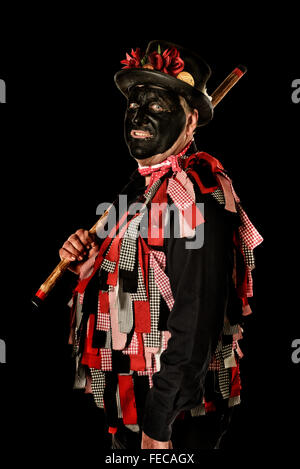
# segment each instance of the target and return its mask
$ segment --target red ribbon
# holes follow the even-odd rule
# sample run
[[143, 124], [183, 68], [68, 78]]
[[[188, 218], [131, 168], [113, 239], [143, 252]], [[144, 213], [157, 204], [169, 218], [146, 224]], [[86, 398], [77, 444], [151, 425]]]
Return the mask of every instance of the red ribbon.
[[137, 424], [137, 415], [135, 397], [134, 390], [133, 379], [131, 375], [122, 375], [118, 375], [120, 401], [122, 412], [124, 425]]

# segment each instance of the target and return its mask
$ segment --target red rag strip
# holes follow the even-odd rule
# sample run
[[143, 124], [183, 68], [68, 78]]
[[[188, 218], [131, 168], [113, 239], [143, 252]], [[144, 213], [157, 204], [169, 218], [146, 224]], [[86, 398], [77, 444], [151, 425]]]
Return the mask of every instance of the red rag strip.
[[167, 198], [167, 189], [168, 181], [166, 178], [161, 185], [159, 189], [153, 198], [151, 204], [151, 208], [149, 212], [148, 237], [148, 244], [154, 246], [163, 246], [164, 242], [164, 231], [165, 217], [168, 199]]
[[95, 323], [95, 317], [92, 313], [89, 318], [87, 334], [85, 340], [84, 349], [81, 362], [82, 365], [86, 365], [92, 368], [101, 369], [101, 356], [98, 348], [92, 348], [92, 342]]
[[137, 424], [137, 415], [135, 398], [134, 391], [133, 379], [131, 375], [118, 375], [119, 389], [120, 402], [122, 411], [123, 419], [123, 423], [126, 425], [133, 424]]
[[231, 383], [231, 388], [230, 397], [235, 397], [240, 395], [241, 385], [239, 370], [239, 364], [237, 364], [237, 366], [232, 368]]

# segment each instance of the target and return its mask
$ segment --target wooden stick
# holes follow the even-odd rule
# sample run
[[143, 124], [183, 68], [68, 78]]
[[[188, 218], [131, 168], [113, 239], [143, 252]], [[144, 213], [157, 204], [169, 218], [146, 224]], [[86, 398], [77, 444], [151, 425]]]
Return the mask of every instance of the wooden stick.
[[[32, 301], [33, 304], [38, 307], [44, 300], [70, 265], [71, 261], [64, 259], [59, 262], [59, 263], [46, 280], [40, 287]], [[212, 94], [212, 106], [215, 107], [224, 97], [229, 91], [246, 72], [248, 70], [243, 66], [239, 66], [232, 71], [228, 76], [218, 87]], [[99, 228], [105, 224], [105, 220], [111, 208], [115, 204], [113, 203], [104, 213], [91, 229], [88, 232], [94, 235]]]
[[212, 99], [212, 104], [214, 108], [225, 96], [230, 90], [240, 79], [246, 72], [247, 70], [245, 66], [239, 65], [241, 66], [236, 67], [228, 76], [217, 88], [211, 95]]
[[[57, 282], [68, 268], [71, 262], [71, 261], [67, 259], [62, 259], [46, 280], [40, 287], [38, 291], [36, 292], [35, 296], [32, 300], [32, 302], [37, 308], [41, 303], [46, 297], [56, 284]], [[105, 224], [105, 220], [113, 204], [103, 213], [103, 214], [95, 224], [89, 231], [90, 234], [94, 234]]]

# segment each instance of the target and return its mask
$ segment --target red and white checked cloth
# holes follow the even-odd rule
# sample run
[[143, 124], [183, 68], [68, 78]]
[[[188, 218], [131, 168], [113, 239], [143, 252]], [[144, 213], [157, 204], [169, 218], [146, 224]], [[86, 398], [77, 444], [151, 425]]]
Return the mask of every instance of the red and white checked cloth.
[[241, 238], [247, 247], [252, 250], [260, 244], [264, 240], [260, 234], [256, 229], [249, 219], [247, 215], [243, 209], [240, 204], [240, 200], [235, 191], [233, 187], [231, 179], [222, 171], [221, 172], [222, 176], [226, 178], [230, 185], [234, 199], [236, 203], [236, 208], [241, 220], [242, 224], [239, 228], [239, 233]]
[[164, 272], [166, 265], [166, 257], [164, 252], [160, 251], [150, 250], [150, 266], [153, 267], [155, 280], [160, 292], [167, 304], [170, 310], [173, 308], [174, 302], [173, 294], [171, 288], [170, 281], [168, 277]]
[[104, 371], [112, 371], [112, 351], [109, 349], [100, 348], [101, 364], [101, 370]]
[[179, 211], [180, 237], [194, 236], [194, 228], [204, 222], [204, 217], [195, 203], [195, 195], [192, 183], [185, 172], [183, 171], [177, 174], [176, 178], [169, 178], [167, 192], [175, 204]]
[[192, 197], [176, 179], [170, 178], [169, 182], [168, 180], [168, 185], [167, 192], [173, 200], [179, 210], [185, 210], [189, 207], [195, 202], [195, 197]]
[[181, 152], [175, 155], [170, 155], [167, 159], [160, 163], [155, 165], [149, 166], [141, 166], [137, 169], [142, 176], [147, 176], [151, 174], [150, 182], [149, 182], [146, 193], [150, 187], [159, 179], [168, 172], [171, 167], [172, 167], [173, 172], [178, 172], [183, 171], [179, 164], [178, 159], [186, 153], [193, 141], [193, 138]]
[[111, 326], [110, 319], [110, 314], [98, 312], [100, 311], [98, 309], [97, 317], [96, 330], [105, 331], [109, 331]]
[[139, 352], [139, 345], [138, 338], [136, 332], [134, 332], [130, 343], [129, 346], [122, 351], [123, 354], [137, 355]]
[[237, 206], [238, 213], [239, 213], [242, 224], [239, 228], [239, 232], [242, 239], [245, 244], [248, 248], [252, 250], [260, 244], [263, 240], [262, 236], [260, 234], [256, 229], [249, 219], [247, 215], [239, 203]]

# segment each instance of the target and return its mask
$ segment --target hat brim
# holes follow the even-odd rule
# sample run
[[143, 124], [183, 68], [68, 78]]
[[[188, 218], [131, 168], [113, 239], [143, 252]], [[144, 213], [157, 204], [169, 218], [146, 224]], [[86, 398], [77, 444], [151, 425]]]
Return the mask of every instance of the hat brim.
[[162, 72], [156, 70], [142, 69], [129, 69], [122, 69], [115, 74], [114, 79], [116, 85], [127, 98], [131, 87], [141, 84], [151, 84], [163, 87], [174, 91], [185, 98], [190, 106], [197, 109], [199, 114], [198, 125], [206, 125], [213, 117], [213, 108], [211, 102], [207, 96], [199, 90], [181, 80]]

